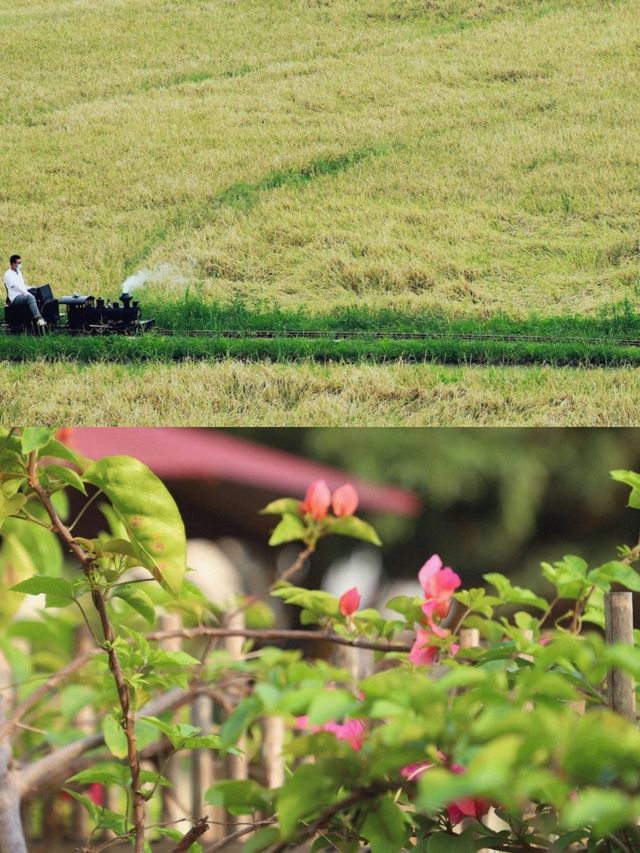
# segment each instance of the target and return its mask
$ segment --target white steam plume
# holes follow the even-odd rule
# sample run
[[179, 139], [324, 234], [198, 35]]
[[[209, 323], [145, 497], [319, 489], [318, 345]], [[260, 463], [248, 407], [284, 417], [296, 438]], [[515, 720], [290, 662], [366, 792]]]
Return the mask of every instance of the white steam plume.
[[142, 286], [151, 274], [151, 270], [143, 269], [128, 277], [122, 284], [122, 293], [128, 293], [130, 294]]
[[177, 267], [168, 263], [163, 263], [153, 269], [143, 269], [130, 276], [123, 282], [121, 292], [130, 294], [142, 287], [147, 281], [158, 282], [170, 282], [175, 285], [182, 287], [186, 286], [190, 279]]

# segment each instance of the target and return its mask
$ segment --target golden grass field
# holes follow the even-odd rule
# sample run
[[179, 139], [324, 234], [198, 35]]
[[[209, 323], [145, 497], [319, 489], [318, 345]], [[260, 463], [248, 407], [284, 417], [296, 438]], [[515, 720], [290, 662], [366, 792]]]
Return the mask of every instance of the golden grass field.
[[[607, 302], [636, 297], [639, 286], [640, 78], [636, 2], [591, 0], [231, 0], [29, 0], [0, 0], [3, 157], [1, 211], [3, 253], [21, 252], [32, 281], [50, 280], [58, 291], [82, 287], [115, 295], [124, 276], [140, 267], [173, 263], [194, 289], [216, 298], [234, 295], [321, 307], [358, 301], [423, 309], [446, 306], [451, 312], [588, 312]], [[297, 173], [317, 161], [329, 161], [329, 172], [307, 181]], [[167, 280], [155, 289], [174, 296], [175, 286]]]
[[[78, 290], [115, 297], [124, 278], [142, 268], [164, 270], [162, 280], [147, 285], [141, 299], [178, 299], [186, 287], [205, 298], [241, 297], [321, 310], [353, 304], [426, 311], [436, 308], [457, 315], [591, 313], [640, 293], [640, 67], [638, 63], [638, 6], [631, 0], [117, 0], [0, 0], [1, 74], [0, 244], [5, 255], [20, 251], [29, 282], [51, 281], [57, 294]], [[166, 401], [155, 409], [137, 404], [116, 381], [122, 369], [108, 367], [114, 401], [102, 401], [102, 417], [112, 423], [120, 405], [122, 422], [293, 423], [337, 422], [352, 423], [633, 423], [636, 382], [633, 372], [460, 370], [458, 382], [437, 388], [438, 367], [288, 367], [196, 364], [148, 369], [146, 377], [165, 376]], [[30, 380], [31, 398], [18, 390], [9, 410], [25, 419], [80, 418], [64, 404], [63, 385], [73, 402], [72, 379], [102, 397], [97, 369], [33, 367], [2, 371]], [[241, 396], [201, 409], [206, 386]], [[316, 391], [290, 408], [285, 394], [309, 381]], [[583, 400], [593, 419], [555, 399], [564, 391]], [[610, 387], [627, 400], [614, 415]], [[261, 387], [271, 402], [263, 407], [252, 398]], [[362, 398], [361, 382], [371, 390], [372, 400]], [[486, 407], [472, 404], [486, 393]]]
[[535, 367], [455, 367], [399, 364], [386, 366], [287, 364], [256, 365], [229, 361], [212, 364], [199, 362], [137, 366], [109, 365], [71, 366], [38, 362], [27, 365], [4, 365], [0, 375], [0, 410], [6, 423], [38, 423], [56, 425], [152, 425], [289, 426], [558, 426], [612, 426], [637, 424], [640, 419], [640, 396], [633, 368], [597, 369]]

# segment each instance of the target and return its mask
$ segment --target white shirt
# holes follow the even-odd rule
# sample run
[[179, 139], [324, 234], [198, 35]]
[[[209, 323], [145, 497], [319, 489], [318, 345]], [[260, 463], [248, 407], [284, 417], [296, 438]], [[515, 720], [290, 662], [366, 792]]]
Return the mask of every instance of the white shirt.
[[19, 295], [29, 294], [29, 292], [25, 284], [24, 279], [20, 270], [15, 271], [9, 267], [4, 276], [4, 283], [7, 289], [8, 297], [11, 302]]

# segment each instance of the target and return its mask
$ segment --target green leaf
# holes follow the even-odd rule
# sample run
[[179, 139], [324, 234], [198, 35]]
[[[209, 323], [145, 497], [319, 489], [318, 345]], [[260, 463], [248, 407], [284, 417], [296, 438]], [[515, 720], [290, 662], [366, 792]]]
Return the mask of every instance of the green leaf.
[[354, 695], [346, 690], [325, 690], [316, 695], [309, 708], [309, 724], [313, 726], [320, 725], [332, 721], [336, 721], [350, 715], [360, 707], [360, 703]]
[[322, 616], [337, 616], [339, 612], [339, 600], [333, 595], [322, 590], [311, 590], [304, 588], [287, 585], [280, 587], [272, 592], [272, 596], [280, 598], [288, 604], [295, 605]]
[[331, 533], [355, 538], [381, 547], [382, 543], [376, 531], [370, 524], [355, 516], [344, 516], [330, 521], [329, 525], [329, 529]]
[[260, 514], [273, 514], [278, 515], [291, 514], [296, 516], [300, 516], [300, 501], [293, 498], [281, 498], [270, 503], [260, 511]]
[[308, 533], [307, 529], [303, 521], [300, 517], [289, 514], [285, 514], [273, 531], [269, 540], [269, 545], [275, 546], [292, 541], [299, 540], [305, 540]]
[[610, 590], [613, 583], [619, 584], [632, 591], [640, 592], [640, 573], [628, 564], [618, 561], [611, 561], [591, 571], [588, 576], [589, 581], [596, 586], [606, 592]]
[[46, 446], [52, 437], [53, 433], [55, 432], [55, 428], [37, 428], [23, 428], [21, 435], [22, 450], [25, 455]]
[[279, 830], [275, 827], [265, 827], [257, 832], [247, 841], [243, 847], [243, 853], [259, 853], [275, 845], [280, 839], [280, 835]]
[[543, 575], [556, 589], [559, 597], [574, 599], [579, 598], [589, 585], [587, 578], [588, 564], [581, 558], [571, 555], [564, 555], [563, 560], [553, 564], [543, 563], [541, 565]]
[[126, 786], [129, 779], [129, 768], [124, 764], [118, 764], [114, 762], [103, 762], [74, 775], [67, 781], [82, 784], [88, 784], [96, 782], [111, 785], [118, 785], [122, 787]]
[[78, 455], [67, 446], [56, 439], [52, 438], [47, 443], [42, 449], [40, 455], [42, 457], [49, 457], [61, 459], [73, 463], [81, 472], [90, 464], [88, 460]]
[[151, 571], [155, 578], [172, 593], [179, 593], [186, 569], [186, 539], [184, 525], [178, 509], [171, 495], [159, 478], [142, 463], [129, 456], [114, 456], [104, 458], [92, 464], [85, 472], [83, 479], [101, 489], [109, 499], [123, 520], [129, 538], [142, 565]]
[[128, 754], [127, 741], [126, 736], [121, 725], [111, 713], [103, 717], [102, 730], [106, 746], [114, 757], [122, 759], [126, 758]]
[[221, 806], [235, 814], [244, 814], [256, 811], [264, 811], [269, 808], [271, 799], [269, 792], [252, 780], [224, 780], [209, 788], [205, 794], [204, 799], [208, 804]]
[[290, 838], [297, 830], [300, 819], [319, 813], [330, 801], [335, 802], [338, 784], [327, 772], [326, 766], [319, 764], [314, 765], [301, 765], [287, 780], [277, 795], [277, 809], [281, 831], [284, 838]]
[[221, 737], [221, 745], [223, 749], [235, 744], [240, 736], [244, 733], [249, 726], [258, 715], [262, 709], [262, 704], [257, 696], [250, 696], [239, 703], [235, 709], [229, 716], [224, 723], [220, 731]]
[[513, 586], [505, 575], [498, 573], [488, 573], [483, 576], [485, 580], [496, 588], [500, 597], [502, 603], [509, 603], [532, 606], [544, 611], [547, 609], [548, 603], [542, 598], [536, 595], [530, 590], [522, 588], [518, 586]]
[[562, 823], [568, 829], [587, 826], [592, 826], [597, 834], [602, 837], [636, 821], [640, 802], [638, 798], [633, 798], [622, 792], [593, 787], [581, 791], [575, 800], [569, 801], [563, 810]]
[[114, 538], [108, 540], [99, 546], [100, 553], [111, 554], [117, 554], [134, 558], [134, 560], [137, 556], [135, 548], [129, 540], [118, 538]]
[[362, 827], [362, 833], [369, 843], [372, 853], [386, 853], [402, 849], [407, 839], [406, 825], [403, 814], [390, 795], [386, 795], [374, 803], [371, 811], [367, 814]]
[[475, 853], [476, 845], [471, 832], [465, 832], [459, 835], [440, 832], [429, 836], [426, 849], [428, 853]]
[[58, 479], [86, 495], [86, 488], [80, 476], [70, 468], [56, 464], [52, 464], [47, 466], [43, 469], [50, 479]]
[[113, 593], [113, 597], [121, 599], [141, 615], [150, 626], [154, 626], [156, 619], [156, 615], [154, 606], [150, 598], [141, 590], [136, 588], [132, 585], [117, 586]]
[[63, 558], [62, 547], [58, 538], [54, 533], [30, 521], [16, 518], [8, 518], [3, 525], [3, 536], [8, 539], [9, 533], [16, 538], [28, 553], [35, 567], [31, 574], [37, 573], [51, 576], [60, 576], [63, 564]]
[[2, 550], [0, 554], [0, 580], [2, 587], [0, 598], [0, 626], [6, 627], [20, 607], [25, 594], [10, 588], [31, 577], [34, 571], [34, 566], [29, 553], [14, 535], [4, 535]]
[[631, 487], [631, 492], [628, 501], [628, 506], [636, 509], [640, 509], [640, 475], [634, 472], [623, 470], [615, 470], [610, 472], [613, 479], [623, 483]]
[[0, 489], [0, 528], [6, 519], [17, 514], [22, 509], [26, 502], [26, 496], [20, 493], [14, 495], [10, 497], [6, 497], [3, 491]]
[[74, 599], [72, 585], [66, 579], [37, 575], [12, 587], [13, 591], [26, 593], [32, 595], [44, 594], [53, 599], [63, 601], [69, 603]]
[[444, 768], [434, 767], [420, 777], [418, 781], [419, 792], [417, 802], [419, 807], [433, 813], [456, 799], [467, 796], [473, 792], [473, 786], [466, 774], [460, 775], [452, 773]]

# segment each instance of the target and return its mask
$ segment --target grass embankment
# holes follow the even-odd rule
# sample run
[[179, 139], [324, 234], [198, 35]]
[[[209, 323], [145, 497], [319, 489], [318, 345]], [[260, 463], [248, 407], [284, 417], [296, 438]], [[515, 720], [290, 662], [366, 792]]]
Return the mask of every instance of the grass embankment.
[[227, 361], [219, 363], [140, 364], [136, 365], [106, 364], [89, 365], [39, 362], [21, 365], [3, 363], [0, 372], [0, 408], [4, 423], [155, 426], [168, 424], [190, 426], [476, 426], [636, 426], [640, 421], [640, 399], [636, 368], [602, 368], [500, 367], [417, 365], [262, 364]]
[[618, 305], [604, 306], [595, 316], [548, 316], [532, 315], [526, 318], [514, 318], [501, 313], [485, 318], [473, 316], [453, 317], [442, 311], [413, 312], [362, 305], [337, 308], [329, 313], [322, 313], [303, 307], [295, 309], [272, 304], [251, 304], [239, 299], [223, 302], [206, 300], [188, 295], [180, 301], [147, 302], [142, 292], [143, 316], [155, 318], [157, 328], [171, 330], [175, 332], [205, 330], [216, 332], [234, 331], [250, 333], [260, 331], [342, 332], [375, 333], [436, 333], [453, 337], [468, 334], [518, 335], [565, 339], [640, 340], [640, 317], [628, 302]]
[[559, 365], [605, 365], [640, 364], [640, 347], [620, 346], [610, 343], [554, 343], [453, 339], [405, 340], [379, 339], [289, 338], [257, 339], [201, 338], [176, 335], [165, 337], [150, 333], [142, 337], [133, 338], [120, 336], [79, 338], [58, 336], [41, 339], [30, 337], [6, 337], [0, 340], [0, 360], [15, 361], [31, 361], [39, 358], [50, 361], [111, 362], [130, 362], [237, 359], [245, 361], [292, 362], [296, 361], [343, 362], [435, 361], [445, 363], [514, 364], [545, 363]]

